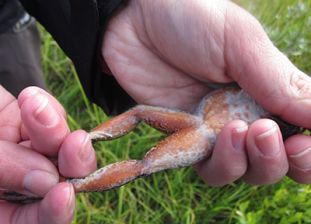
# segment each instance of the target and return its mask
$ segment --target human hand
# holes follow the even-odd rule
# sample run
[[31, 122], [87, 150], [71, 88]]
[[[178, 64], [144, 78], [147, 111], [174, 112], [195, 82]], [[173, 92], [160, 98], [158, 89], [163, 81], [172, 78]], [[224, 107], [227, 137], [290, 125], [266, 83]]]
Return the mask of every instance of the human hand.
[[[41, 89], [34, 87], [28, 88], [22, 91], [17, 100], [0, 85], [0, 188], [21, 192], [44, 197], [42, 201], [36, 203], [24, 205], [12, 204], [5, 201], [0, 201], [0, 211], [1, 223], [29, 223], [34, 224], [45, 223], [58, 223], [60, 224], [71, 223], [74, 212], [75, 202], [75, 195], [72, 186], [66, 182], [59, 183], [59, 171], [62, 176], [69, 177], [80, 177], [88, 174], [96, 169], [95, 153], [93, 149], [87, 133], [80, 131], [70, 133], [65, 119], [66, 115], [64, 110], [56, 99]], [[55, 158], [58, 156], [58, 171], [49, 158]]]
[[[268, 111], [295, 125], [310, 128], [311, 90], [311, 79], [292, 64], [271, 42], [262, 27], [254, 17], [230, 1], [212, 1], [160, 0], [156, 1], [136, 0], [131, 0], [110, 22], [104, 38], [102, 53], [105, 60], [112, 73], [121, 85], [138, 103], [189, 110], [193, 109], [200, 99], [210, 91], [208, 83], [227, 83], [235, 81]], [[234, 121], [228, 124], [219, 135], [213, 154], [210, 158], [196, 166], [198, 172], [208, 184], [219, 186], [230, 183], [241, 178], [250, 184], [272, 184], [283, 178], [286, 174], [298, 182], [305, 183], [311, 183], [311, 138], [303, 135], [296, 135], [283, 142], [278, 126], [271, 120], [263, 119], [255, 122], [248, 127], [243, 121]]]

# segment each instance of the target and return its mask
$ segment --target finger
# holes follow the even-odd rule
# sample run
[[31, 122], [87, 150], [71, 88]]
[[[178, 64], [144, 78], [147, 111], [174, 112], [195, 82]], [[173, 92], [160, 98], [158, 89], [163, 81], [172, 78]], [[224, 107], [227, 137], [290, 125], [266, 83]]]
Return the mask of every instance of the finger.
[[82, 177], [87, 175], [96, 170], [96, 156], [89, 135], [84, 131], [80, 130], [72, 133], [68, 136], [62, 145], [59, 154], [59, 169], [61, 174], [66, 177]]
[[1, 98], [0, 103], [0, 127], [2, 131], [0, 133], [0, 140], [5, 140], [13, 142], [17, 142], [21, 139], [19, 128], [20, 130], [20, 125], [21, 121], [19, 113], [19, 109], [17, 105], [17, 102], [14, 96], [12, 95], [7, 91], [0, 85], [0, 94]]
[[0, 105], [0, 111], [13, 101], [15, 100], [15, 97], [10, 93], [1, 85], [0, 86], [0, 94], [1, 98]]
[[14, 100], [4, 108], [2, 110], [0, 113], [0, 129], [1, 127], [0, 136], [0, 140], [4, 140], [12, 142], [19, 142], [21, 138], [20, 129], [21, 125], [21, 121], [20, 112], [16, 100]]
[[240, 86], [253, 96], [264, 108], [292, 123], [309, 128], [311, 127], [311, 102], [310, 98], [311, 92], [311, 78], [299, 70], [290, 62], [288, 58], [277, 49], [269, 39], [263, 28], [255, 18], [248, 13], [232, 3], [228, 1], [227, 19], [225, 26], [225, 40], [226, 44], [225, 53], [225, 57], [228, 64], [227, 70], [228, 74], [238, 82]]
[[74, 193], [73, 189], [71, 185], [67, 183], [60, 183], [51, 190], [45, 197], [41, 202], [26, 205], [22, 206], [5, 202], [0, 202], [0, 211], [1, 219], [3, 223], [30, 224], [67, 224], [71, 223], [73, 217], [75, 204], [74, 198]]
[[31, 141], [29, 140], [24, 140], [26, 141], [22, 141], [18, 143], [20, 145], [29, 149], [31, 149]]
[[41, 155], [21, 145], [16, 144], [5, 141], [0, 141], [0, 184], [0, 188], [3, 188], [16, 191], [26, 191], [36, 195], [42, 196], [50, 190], [54, 186], [59, 182], [58, 172], [55, 167], [48, 159]]
[[24, 124], [22, 122], [20, 130], [21, 140], [29, 140], [29, 137], [26, 129]]
[[231, 122], [225, 126], [221, 132], [217, 137], [217, 141], [211, 158], [207, 161], [204, 161], [196, 167], [198, 173], [209, 185], [216, 186], [220, 186], [231, 183], [243, 176], [246, 171], [247, 167], [247, 158], [245, 150], [246, 133], [248, 128], [247, 124], [243, 121], [236, 120]]
[[[18, 104], [20, 108], [21, 106], [25, 100], [39, 93], [42, 94], [48, 98], [51, 103], [53, 108], [66, 119], [66, 113], [63, 107], [62, 106], [54, 97], [44, 90], [40, 88], [33, 86], [29, 87], [28, 87], [21, 91], [21, 92], [18, 97]], [[22, 123], [21, 130], [21, 136], [23, 140], [28, 140], [29, 138], [27, 131], [25, 128], [25, 127]]]
[[266, 184], [271, 184], [276, 182], [282, 179], [286, 174], [288, 170], [288, 163], [281, 135], [279, 128], [275, 122], [271, 120], [267, 119], [262, 119], [254, 122], [249, 128], [247, 136], [247, 148], [248, 158], [249, 164], [248, 169], [243, 179], [247, 182], [253, 184], [259, 185]]
[[69, 129], [66, 121], [62, 113], [55, 104], [46, 94], [42, 94], [38, 92], [32, 96], [31, 94], [26, 97], [23, 95], [21, 95], [25, 97], [20, 104], [21, 114], [24, 126], [31, 141], [33, 148], [39, 152], [45, 155], [50, 156], [55, 156], [58, 154], [59, 148], [65, 138], [69, 134]]
[[22, 107], [21, 106], [25, 100], [32, 96], [37, 94], [38, 93], [39, 93], [46, 96], [49, 100], [54, 108], [65, 118], [66, 118], [66, 112], [61, 104], [50, 94], [44, 90], [38, 87], [32, 86], [30, 87], [28, 87], [21, 91], [21, 92], [18, 97], [18, 103], [20, 107]]
[[289, 164], [290, 168], [289, 169], [288, 176], [294, 180], [300, 183], [311, 183], [311, 141], [310, 137], [302, 135], [295, 135], [297, 136], [293, 136], [286, 141], [285, 144], [286, 151], [289, 159]]
[[38, 217], [39, 223], [53, 224], [58, 223], [62, 224], [71, 223], [74, 213], [75, 201], [75, 197], [74, 190], [71, 184], [65, 183], [61, 183], [50, 191], [40, 204], [38, 212]]

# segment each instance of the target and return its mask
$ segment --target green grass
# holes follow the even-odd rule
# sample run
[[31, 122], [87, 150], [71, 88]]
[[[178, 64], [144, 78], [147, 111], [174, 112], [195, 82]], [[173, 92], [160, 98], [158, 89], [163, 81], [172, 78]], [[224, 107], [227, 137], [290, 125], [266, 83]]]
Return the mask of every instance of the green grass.
[[[156, 174], [146, 178], [137, 180], [118, 189], [103, 193], [97, 193], [78, 195], [76, 214], [73, 224], [110, 223], [245, 223], [311, 223], [311, 187], [307, 185], [300, 185], [286, 178], [278, 184], [263, 187], [249, 186], [241, 182], [220, 188], [209, 187], [199, 178], [191, 168], [185, 168]], [[274, 43], [300, 68], [307, 73], [311, 74], [311, 1], [285, 0], [255, 0], [251, 1], [241, 0], [245, 7], [255, 14], [262, 23]], [[107, 118], [100, 108], [88, 102], [71, 63], [63, 54], [49, 35], [42, 31], [42, 38], [43, 68], [50, 91], [57, 97], [69, 113], [68, 121], [72, 130], [82, 128], [88, 130]], [[128, 158], [139, 158], [158, 141], [162, 135], [152, 129], [142, 125], [134, 133], [114, 141], [96, 144], [99, 166]]]

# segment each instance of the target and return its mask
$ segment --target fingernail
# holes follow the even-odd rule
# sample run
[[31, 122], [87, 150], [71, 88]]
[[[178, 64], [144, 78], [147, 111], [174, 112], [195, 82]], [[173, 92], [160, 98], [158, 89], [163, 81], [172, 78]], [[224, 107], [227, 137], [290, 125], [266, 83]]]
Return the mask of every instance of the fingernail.
[[27, 98], [35, 95], [39, 92], [37, 88], [28, 88], [25, 94]]
[[44, 196], [52, 187], [56, 185], [59, 181], [58, 177], [48, 172], [40, 170], [33, 170], [29, 172], [28, 172], [24, 178], [23, 185], [25, 189], [34, 194], [40, 196]]
[[35, 111], [35, 117], [38, 122], [43, 125], [47, 127], [51, 127], [57, 124], [59, 120], [59, 115], [53, 107], [51, 106], [47, 97], [41, 94], [39, 94], [35, 96], [35, 100], [37, 109]]
[[73, 186], [71, 184], [67, 184], [69, 185], [64, 189], [66, 195], [69, 195], [67, 203], [67, 211], [66, 215], [70, 216], [71, 217], [73, 216], [75, 204], [74, 198], [75, 194], [74, 193]]
[[87, 161], [91, 160], [93, 156], [93, 151], [91, 143], [89, 134], [86, 134], [86, 135], [82, 144], [79, 154], [80, 160], [84, 162]]
[[30, 88], [32, 87], [28, 88], [23, 92], [21, 96], [17, 97], [19, 98], [18, 103], [20, 107], [26, 99], [37, 94], [39, 92], [37, 88]]
[[311, 147], [309, 147], [300, 152], [296, 154], [292, 155], [289, 156], [292, 163], [293, 161], [294, 165], [301, 169], [311, 169]]
[[257, 147], [264, 156], [273, 156], [280, 152], [281, 151], [280, 140], [280, 139], [277, 132], [277, 127], [278, 126], [274, 125], [272, 127], [263, 133], [259, 135], [255, 138], [255, 143]]
[[234, 128], [232, 131], [231, 135], [232, 145], [235, 150], [239, 152], [240, 152], [244, 151], [245, 141], [245, 135], [248, 128], [248, 126], [246, 125], [240, 126], [242, 127]]

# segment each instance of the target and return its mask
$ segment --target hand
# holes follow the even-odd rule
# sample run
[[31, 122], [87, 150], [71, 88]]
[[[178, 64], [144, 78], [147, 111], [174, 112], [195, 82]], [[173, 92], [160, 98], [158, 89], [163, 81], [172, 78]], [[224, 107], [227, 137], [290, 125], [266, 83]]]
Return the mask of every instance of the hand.
[[[115, 77], [123, 88], [139, 103], [190, 110], [196, 105], [200, 99], [210, 91], [208, 83], [227, 83], [235, 81], [267, 110], [289, 122], [307, 128], [311, 128], [311, 99], [311, 78], [296, 68], [271, 42], [261, 26], [254, 17], [230, 1], [214, 1], [160, 0], [156, 1], [132, 0], [122, 9], [117, 14], [110, 22], [104, 38], [102, 53], [106, 63]], [[248, 127], [243, 121], [233, 121], [226, 126], [219, 136], [212, 157], [196, 166], [198, 172], [206, 182], [212, 185], [222, 185], [230, 183], [240, 178], [251, 184], [272, 184], [283, 178], [286, 174], [298, 182], [305, 183], [311, 183], [311, 137], [296, 135], [283, 142], [277, 124], [271, 120], [263, 119], [255, 122]]]
[[87, 133], [81, 131], [77, 131], [70, 134], [65, 118], [65, 112], [56, 99], [41, 89], [34, 87], [27, 88], [19, 96], [18, 101], [0, 85], [0, 188], [41, 196], [45, 196], [43, 200], [37, 203], [25, 205], [11, 204], [4, 201], [0, 201], [0, 211], [1, 223], [29, 223], [33, 224], [44, 223], [71, 223], [74, 212], [75, 202], [75, 198], [73, 187], [67, 183], [59, 183], [59, 172], [49, 158], [56, 158], [58, 155], [58, 167], [61, 175], [68, 177], [79, 177], [84, 176], [96, 169], [95, 153], [93, 149]]

